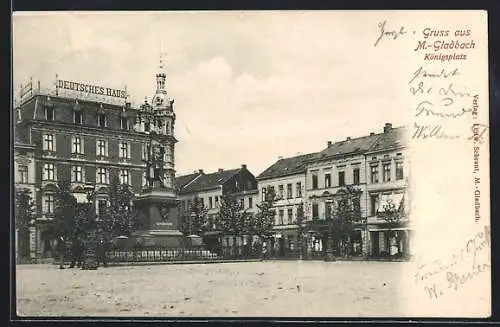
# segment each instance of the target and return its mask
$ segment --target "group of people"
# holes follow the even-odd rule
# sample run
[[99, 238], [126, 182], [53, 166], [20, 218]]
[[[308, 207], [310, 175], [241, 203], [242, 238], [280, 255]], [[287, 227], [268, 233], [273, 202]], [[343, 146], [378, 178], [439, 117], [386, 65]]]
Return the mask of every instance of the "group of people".
[[78, 236], [76, 236], [69, 238], [63, 236], [59, 236], [56, 241], [56, 256], [59, 263], [59, 269], [65, 269], [65, 265], [69, 262], [69, 268], [73, 268], [75, 267], [83, 269], [96, 269], [101, 263], [105, 268], [107, 265], [107, 261], [106, 254], [108, 246], [106, 240], [103, 238], [93, 238]]

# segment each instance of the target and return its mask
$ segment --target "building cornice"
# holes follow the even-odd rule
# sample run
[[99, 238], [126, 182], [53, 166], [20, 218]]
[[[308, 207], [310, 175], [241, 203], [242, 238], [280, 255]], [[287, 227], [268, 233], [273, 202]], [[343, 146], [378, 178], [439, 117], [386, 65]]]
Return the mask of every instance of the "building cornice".
[[306, 169], [303, 170], [305, 171], [290, 173], [292, 174], [285, 174], [277, 176], [259, 178], [258, 176], [256, 179], [259, 183], [260, 182], [268, 181], [291, 177], [301, 177], [306, 175]]
[[[117, 129], [112, 129], [107, 127], [103, 128], [90, 126], [86, 125], [77, 125], [72, 123], [68, 123], [57, 121], [49, 121], [30, 119], [25, 121], [26, 124], [35, 125], [39, 125], [42, 127], [50, 127], [59, 131], [75, 133], [75, 131], [85, 131], [91, 133], [92, 135], [96, 135], [123, 136], [128, 136], [137, 138], [146, 141], [150, 139], [150, 135], [148, 134], [131, 130]], [[167, 139], [175, 143], [179, 141], [173, 136], [169, 135], [162, 138]], [[32, 126], [35, 131], [38, 127]]]
[[35, 156], [35, 160], [40, 161], [64, 163], [68, 163], [78, 165], [104, 166], [112, 167], [117, 168], [124, 168], [124, 167], [143, 170], [147, 167], [145, 164], [141, 165], [127, 163], [121, 162], [110, 162], [106, 161], [106, 162], [86, 160], [66, 158], [50, 157], [39, 156]]

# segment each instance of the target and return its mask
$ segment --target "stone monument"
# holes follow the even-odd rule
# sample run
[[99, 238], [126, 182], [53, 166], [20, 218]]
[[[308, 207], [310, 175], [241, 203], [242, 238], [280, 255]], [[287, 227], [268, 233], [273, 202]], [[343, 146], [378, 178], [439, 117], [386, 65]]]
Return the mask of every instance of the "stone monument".
[[149, 135], [149, 141], [145, 146], [144, 160], [146, 164], [146, 185], [139, 196], [135, 199], [134, 205], [138, 218], [142, 223], [143, 228], [132, 235], [145, 246], [160, 246], [177, 247], [181, 246], [183, 235], [178, 228], [178, 209], [179, 201], [177, 197], [174, 182], [175, 171], [174, 158], [174, 150], [176, 141], [174, 134], [175, 114], [173, 110], [174, 99], [167, 98], [166, 81], [166, 74], [162, 71], [163, 67], [160, 59], [160, 71], [156, 76], [157, 88], [151, 104], [145, 101], [137, 115], [135, 129]]

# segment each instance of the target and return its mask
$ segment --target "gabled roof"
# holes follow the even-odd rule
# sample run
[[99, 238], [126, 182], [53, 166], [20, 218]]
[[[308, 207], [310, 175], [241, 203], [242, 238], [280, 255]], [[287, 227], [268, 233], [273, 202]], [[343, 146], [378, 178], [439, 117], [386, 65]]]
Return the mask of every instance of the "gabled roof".
[[297, 174], [305, 172], [305, 165], [307, 161], [312, 159], [317, 156], [318, 153], [312, 153], [286, 158], [280, 159], [261, 173], [257, 178], [258, 180], [262, 180], [281, 177], [291, 175]]
[[387, 133], [383, 133], [379, 134], [379, 138], [377, 140], [370, 148], [368, 152], [381, 151], [404, 146], [408, 146], [408, 131], [407, 127], [403, 126], [404, 127], [393, 128], [389, 131]]
[[[221, 170], [213, 173], [205, 174], [203, 173], [197, 178], [191, 182], [184, 185], [179, 191], [181, 193], [185, 193], [198, 192], [213, 189], [218, 187], [222, 185], [226, 182], [232, 177], [239, 173], [243, 168], [239, 168], [237, 169], [225, 170]], [[179, 178], [184, 178], [184, 176], [180, 176]]]
[[406, 135], [407, 129], [404, 127], [399, 127], [395, 128], [392, 128], [385, 132], [354, 138], [336, 142], [332, 144], [318, 154], [317, 159], [324, 159], [334, 157], [339, 157], [349, 155], [361, 154], [374, 151], [382, 151], [401, 146], [406, 146]]
[[363, 153], [369, 150], [376, 142], [380, 136], [380, 133], [371, 135], [355, 138], [345, 140], [333, 143], [325, 149], [319, 153], [319, 158], [326, 158], [346, 155], [351, 154]]
[[175, 185], [177, 190], [180, 190], [185, 186], [196, 178], [202, 173], [198, 172], [195, 172], [195, 173], [184, 175], [179, 176], [175, 177]]

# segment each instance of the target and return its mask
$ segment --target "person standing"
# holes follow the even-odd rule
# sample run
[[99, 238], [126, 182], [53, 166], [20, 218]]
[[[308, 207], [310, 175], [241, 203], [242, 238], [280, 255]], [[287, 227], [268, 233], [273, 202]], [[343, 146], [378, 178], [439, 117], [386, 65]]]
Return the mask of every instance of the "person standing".
[[83, 256], [84, 248], [82, 238], [78, 236], [74, 238], [74, 239], [71, 246], [71, 252], [72, 260], [70, 266], [70, 268], [74, 268], [75, 265], [80, 268], [83, 262]]
[[56, 250], [58, 255], [57, 255], [59, 263], [59, 269], [65, 269], [64, 266], [64, 261], [65, 263], [67, 249], [66, 245], [66, 241], [64, 237], [60, 235], [56, 241]]
[[101, 237], [98, 242], [97, 246], [96, 257], [97, 261], [97, 265], [98, 267], [101, 262], [105, 268], [106, 266], [107, 268], [107, 258], [106, 253], [108, 249], [108, 245], [106, 241], [103, 237]]

